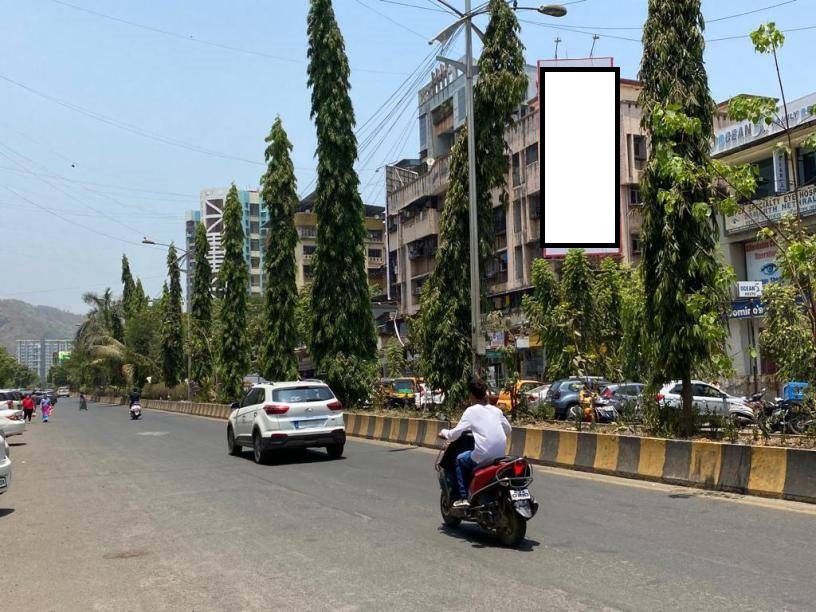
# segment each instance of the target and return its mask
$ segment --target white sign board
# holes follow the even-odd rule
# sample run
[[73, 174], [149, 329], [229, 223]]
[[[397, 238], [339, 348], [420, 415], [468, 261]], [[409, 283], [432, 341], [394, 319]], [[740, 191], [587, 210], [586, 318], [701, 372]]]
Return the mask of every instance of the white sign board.
[[[754, 204], [746, 204], [742, 206], [742, 211], [725, 218], [725, 234], [731, 234], [745, 231], [769, 219], [774, 222], [779, 220], [785, 215], [796, 215], [796, 201], [794, 192], [790, 192], [776, 196], [772, 196], [754, 201]], [[816, 186], [811, 185], [799, 189], [800, 201], [800, 213], [803, 217], [813, 215], [816, 211]], [[757, 208], [761, 208], [761, 213]]]
[[740, 298], [761, 297], [762, 293], [763, 285], [762, 281], [741, 281], [737, 283], [738, 285], [738, 294]]

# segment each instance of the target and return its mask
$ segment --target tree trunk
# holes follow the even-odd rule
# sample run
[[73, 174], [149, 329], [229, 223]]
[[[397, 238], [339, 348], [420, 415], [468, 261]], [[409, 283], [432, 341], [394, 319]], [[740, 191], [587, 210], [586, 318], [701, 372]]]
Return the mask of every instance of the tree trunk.
[[694, 424], [693, 401], [693, 392], [690, 373], [685, 373], [682, 378], [682, 390], [681, 394], [682, 400], [681, 429], [681, 434], [685, 437], [689, 437], [693, 434]]

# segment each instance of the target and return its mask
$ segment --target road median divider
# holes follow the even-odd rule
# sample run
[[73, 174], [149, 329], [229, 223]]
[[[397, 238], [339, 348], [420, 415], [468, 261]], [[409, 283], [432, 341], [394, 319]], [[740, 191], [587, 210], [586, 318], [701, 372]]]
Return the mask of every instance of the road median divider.
[[[569, 430], [514, 427], [507, 449], [508, 454], [525, 456], [534, 463], [543, 465], [699, 488], [816, 503], [816, 450], [722, 443], [692, 440], [676, 440]], [[450, 424], [437, 420], [347, 412], [345, 416], [347, 435], [369, 439], [438, 449], [443, 445], [438, 433]], [[229, 405], [142, 399], [143, 408], [223, 419], [227, 419], [230, 413]], [[125, 398], [101, 397], [93, 399], [101, 403], [126, 405]]]

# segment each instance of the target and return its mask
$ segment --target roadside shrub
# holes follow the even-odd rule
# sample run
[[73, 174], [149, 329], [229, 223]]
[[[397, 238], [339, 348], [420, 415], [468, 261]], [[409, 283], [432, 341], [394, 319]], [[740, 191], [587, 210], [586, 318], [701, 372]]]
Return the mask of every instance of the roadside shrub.
[[346, 355], [341, 353], [325, 359], [322, 365], [325, 370], [325, 379], [327, 383], [344, 406], [348, 408], [358, 408], [364, 405], [369, 398], [373, 387], [378, 376], [379, 367], [375, 360], [368, 361], [352, 355]]
[[[181, 383], [173, 387], [168, 387], [162, 383], [157, 383], [153, 384], [149, 384], [142, 388], [141, 393], [141, 397], [145, 399], [159, 399], [164, 400], [179, 401], [187, 399], [187, 391], [186, 384]], [[129, 395], [129, 390], [124, 393], [125, 396]]]
[[[643, 423], [644, 429], [650, 434], [659, 437], [673, 438], [678, 436], [681, 431], [682, 422], [681, 412], [679, 408], [659, 403], [656, 399], [648, 398], [645, 393], [641, 403], [643, 418]], [[699, 432], [701, 425], [699, 411], [694, 409], [694, 433]]]
[[642, 416], [638, 400], [629, 400], [623, 401], [618, 412], [618, 422], [632, 432], [635, 432], [637, 424], [641, 422]]

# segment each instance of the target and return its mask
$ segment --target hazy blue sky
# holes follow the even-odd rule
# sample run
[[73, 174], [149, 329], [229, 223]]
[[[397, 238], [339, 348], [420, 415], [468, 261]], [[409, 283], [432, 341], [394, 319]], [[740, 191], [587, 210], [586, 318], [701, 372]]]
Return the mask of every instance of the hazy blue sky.
[[[279, 113], [292, 140], [300, 190], [305, 191], [314, 176], [314, 128], [309, 118], [310, 98], [306, 85], [306, 0], [165, 0], [161, 2], [86, 0], [6, 0], [0, 4], [0, 218], [0, 295], [83, 313], [82, 291], [119, 290], [120, 257], [124, 252], [152, 295], [159, 293], [164, 273], [165, 250], [140, 245], [143, 234], [158, 241], [182, 243], [184, 211], [198, 207], [198, 192], [203, 187], [228, 185], [255, 186], [262, 172], [263, 139]], [[452, 21], [448, 14], [434, 10], [434, 0], [334, 0], [352, 66], [353, 101], [359, 124], [372, 115], [432, 52], [426, 41]], [[601, 35], [594, 55], [612, 55], [626, 77], [637, 77], [646, 0], [587, 0], [568, 4], [569, 14], [560, 21], [525, 12], [522, 32], [529, 62], [553, 56], [555, 36], [560, 36], [559, 57], [588, 56], [594, 31]], [[743, 35], [771, 18], [783, 29], [816, 26], [816, 0], [704, 0], [708, 39]], [[717, 101], [739, 92], [777, 95], [771, 59], [755, 55], [747, 37], [728, 40], [711, 40], [706, 53], [711, 87]], [[385, 202], [381, 164], [418, 153], [415, 91], [375, 135], [369, 124], [360, 171], [364, 197], [370, 203]], [[816, 89], [812, 76], [813, 30], [790, 32], [781, 56], [787, 94], [791, 100]], [[756, 9], [764, 10], [737, 18], [717, 19]], [[462, 54], [462, 43], [448, 55]]]

